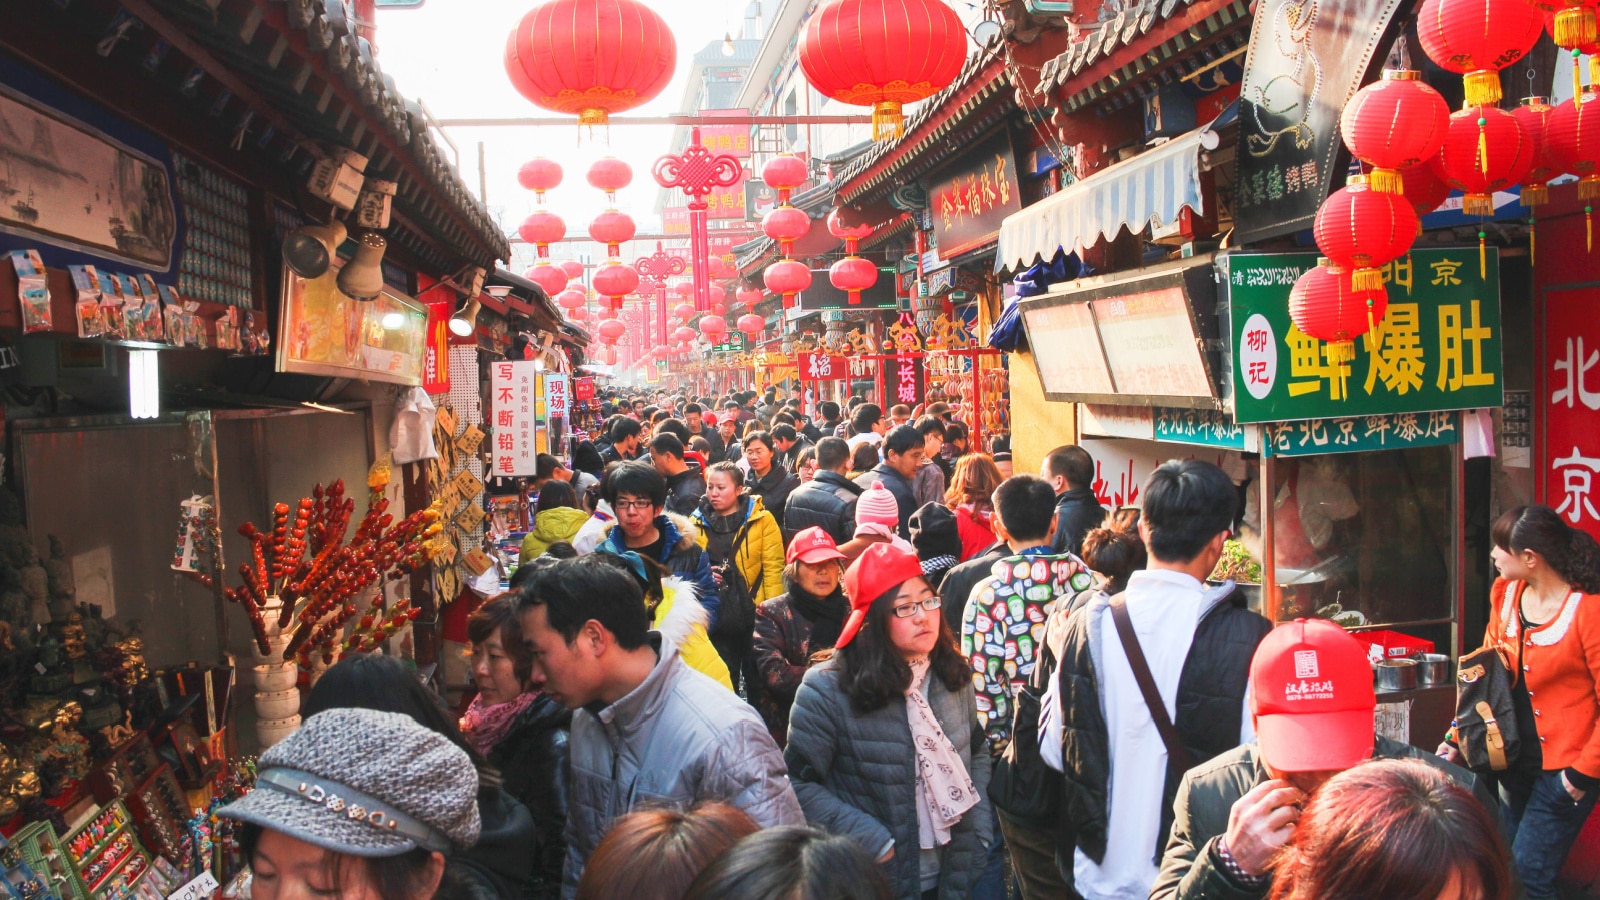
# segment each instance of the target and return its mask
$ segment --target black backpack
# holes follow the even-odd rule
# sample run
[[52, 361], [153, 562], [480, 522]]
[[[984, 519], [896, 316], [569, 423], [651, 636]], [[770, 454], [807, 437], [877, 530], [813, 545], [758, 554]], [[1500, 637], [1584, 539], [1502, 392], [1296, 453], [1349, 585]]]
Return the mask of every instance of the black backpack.
[[[1043, 698], [1053, 678], [1058, 663], [1057, 654], [1071, 607], [1066, 610], [1052, 609], [1046, 632], [1037, 650], [1037, 660], [1028, 680], [1014, 700], [1011, 739], [1000, 757], [995, 761], [988, 789], [990, 800], [1006, 817], [1023, 825], [1046, 829], [1054, 826], [1059, 815], [1064, 776], [1044, 763], [1039, 754], [1039, 731]], [[1067, 603], [1070, 599], [1064, 595], [1057, 603]]]
[[735, 649], [741, 657], [752, 643], [755, 620], [754, 598], [761, 589], [762, 576], [758, 575], [755, 585], [748, 585], [738, 564], [738, 559], [751, 523], [747, 519], [736, 536], [727, 560], [713, 569], [720, 575], [719, 599], [720, 609], [717, 622], [710, 635], [715, 644]]

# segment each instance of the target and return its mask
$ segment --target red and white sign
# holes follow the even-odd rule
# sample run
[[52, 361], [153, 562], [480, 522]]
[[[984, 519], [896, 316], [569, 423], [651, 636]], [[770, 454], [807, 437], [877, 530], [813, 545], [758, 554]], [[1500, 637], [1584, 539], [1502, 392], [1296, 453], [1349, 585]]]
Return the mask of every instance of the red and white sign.
[[820, 352], [809, 352], [801, 354], [799, 362], [799, 378], [804, 381], [827, 381], [848, 379], [850, 372], [849, 359]]
[[497, 477], [532, 475], [536, 474], [536, 408], [538, 376], [534, 361], [498, 361], [491, 364], [492, 434], [493, 455], [490, 476]]
[[924, 359], [919, 355], [901, 354], [885, 362], [884, 373], [884, 407], [898, 404], [917, 405], [924, 393], [925, 382]]
[[561, 374], [548, 373], [544, 376], [547, 405], [547, 416], [549, 420], [567, 417], [569, 404], [569, 396], [567, 375]]
[[574, 399], [580, 401], [585, 401], [592, 400], [595, 395], [595, 383], [593, 377], [574, 378], [572, 394]]
[[1585, 288], [1545, 291], [1544, 405], [1546, 415], [1543, 459], [1548, 460], [1545, 474], [1545, 503], [1559, 513], [1567, 523], [1600, 538], [1600, 497], [1596, 490], [1600, 474], [1600, 320], [1592, 313], [1600, 303], [1600, 288]]

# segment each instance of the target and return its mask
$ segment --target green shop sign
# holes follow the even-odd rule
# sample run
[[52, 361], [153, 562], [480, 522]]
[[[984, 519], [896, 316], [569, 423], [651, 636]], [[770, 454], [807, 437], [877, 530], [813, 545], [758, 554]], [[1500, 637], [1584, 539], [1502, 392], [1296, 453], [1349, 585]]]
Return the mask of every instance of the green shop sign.
[[711, 346], [712, 352], [719, 354], [734, 354], [746, 352], [747, 348], [747, 334], [737, 331], [730, 331], [724, 334], [723, 340]]
[[1314, 253], [1226, 254], [1216, 260], [1230, 308], [1231, 374], [1235, 421], [1241, 424], [1316, 419], [1342, 420], [1389, 414], [1422, 413], [1502, 406], [1503, 388], [1497, 252], [1490, 250], [1481, 276], [1477, 248], [1417, 249], [1383, 269], [1389, 297], [1387, 314], [1370, 336], [1356, 340], [1354, 360], [1336, 364], [1327, 359], [1323, 342], [1302, 334], [1289, 318], [1289, 292], [1299, 275], [1317, 263]]
[[1430, 412], [1421, 413], [1378, 414], [1366, 416], [1271, 423], [1264, 426], [1266, 455], [1281, 457], [1307, 456], [1334, 453], [1374, 451], [1457, 444], [1461, 441], [1460, 412]]

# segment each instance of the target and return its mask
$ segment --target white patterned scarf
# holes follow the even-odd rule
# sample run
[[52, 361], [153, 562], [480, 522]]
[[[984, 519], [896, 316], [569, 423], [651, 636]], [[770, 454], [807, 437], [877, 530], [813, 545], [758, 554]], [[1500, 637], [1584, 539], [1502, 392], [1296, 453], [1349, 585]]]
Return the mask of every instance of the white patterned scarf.
[[929, 660], [925, 657], [910, 662], [912, 677], [906, 700], [909, 724], [915, 749], [917, 772], [916, 777], [919, 844], [922, 849], [934, 849], [949, 842], [953, 826], [960, 821], [963, 814], [977, 805], [979, 799], [973, 782], [959, 755], [943, 730], [921, 689], [929, 670]]

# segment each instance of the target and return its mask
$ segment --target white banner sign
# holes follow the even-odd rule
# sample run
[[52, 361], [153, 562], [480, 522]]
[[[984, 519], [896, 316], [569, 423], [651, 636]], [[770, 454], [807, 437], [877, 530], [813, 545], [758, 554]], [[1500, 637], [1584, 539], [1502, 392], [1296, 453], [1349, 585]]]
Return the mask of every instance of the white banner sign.
[[534, 361], [497, 361], [492, 364], [491, 387], [493, 421], [493, 455], [490, 476], [499, 477], [534, 475], [536, 471], [535, 416], [537, 393], [537, 373]]

